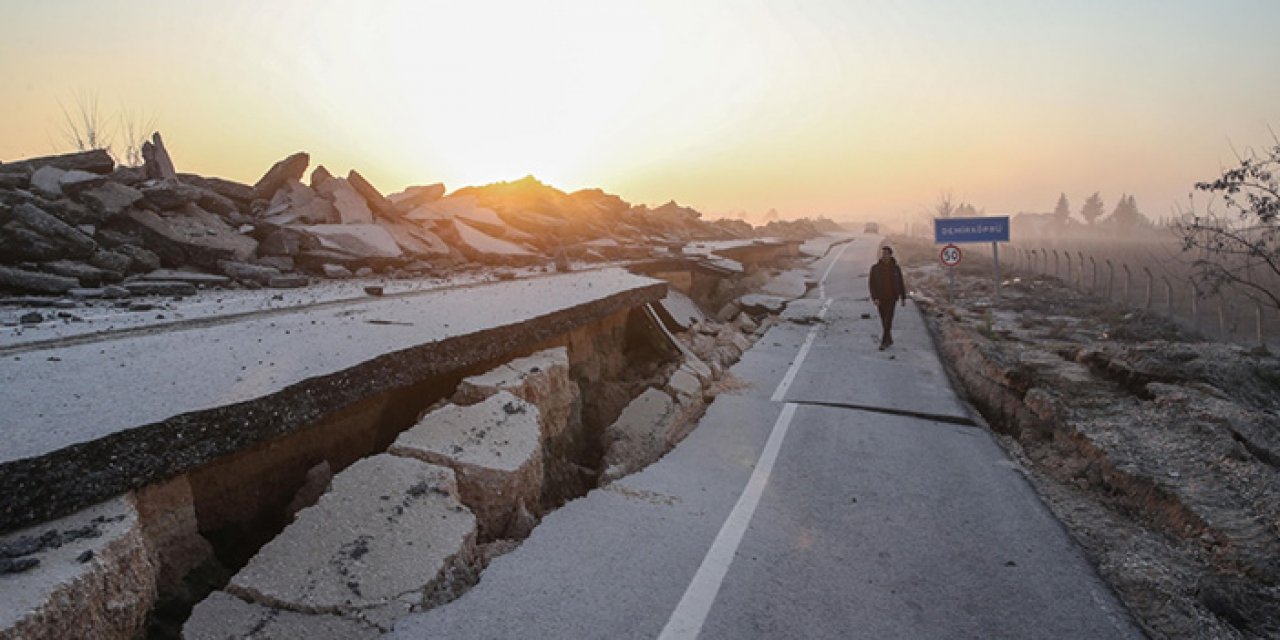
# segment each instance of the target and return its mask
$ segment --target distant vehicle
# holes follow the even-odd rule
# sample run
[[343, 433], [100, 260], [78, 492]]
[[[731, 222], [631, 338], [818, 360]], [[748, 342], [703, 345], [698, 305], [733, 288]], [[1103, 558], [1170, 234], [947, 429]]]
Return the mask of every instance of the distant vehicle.
[[864, 227], [864, 233], [871, 234], [879, 234], [879, 227], [878, 223], [874, 222], [867, 222]]

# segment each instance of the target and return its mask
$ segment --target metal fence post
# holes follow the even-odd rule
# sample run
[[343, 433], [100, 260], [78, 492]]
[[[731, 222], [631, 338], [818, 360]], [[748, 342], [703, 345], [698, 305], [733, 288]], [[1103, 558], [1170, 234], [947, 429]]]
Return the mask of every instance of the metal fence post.
[[1174, 318], [1174, 311], [1172, 286], [1167, 276], [1162, 276], [1162, 279], [1165, 285], [1167, 302], [1167, 314], [1170, 318]]
[[1106, 297], [1109, 302], [1112, 298], [1114, 279], [1114, 265], [1110, 259], [1106, 259], [1105, 261], [1108, 271], [1106, 289]]
[[1059, 254], [1056, 248], [1053, 250], [1054, 264], [1054, 270], [1053, 275], [1056, 279], [1059, 275]]
[[1154, 278], [1148, 267], [1144, 266], [1143, 269], [1147, 276], [1145, 303], [1144, 308], [1150, 311], [1152, 303], [1152, 295]]
[[1098, 282], [1098, 266], [1095, 258], [1091, 255], [1089, 258], [1091, 264], [1092, 274], [1091, 279], [1090, 292], [1096, 294]]
[[1259, 347], [1265, 348], [1265, 343], [1263, 339], [1263, 310], [1260, 302], [1255, 301], [1256, 333], [1256, 339]]
[[1066, 283], [1069, 288], [1072, 283], [1072, 259], [1070, 253], [1064, 251], [1065, 256], [1066, 260]]
[[1199, 330], [1198, 300], [1199, 296], [1198, 291], [1194, 283], [1190, 284], [1191, 304], [1191, 311], [1193, 328]]
[[1127, 306], [1131, 301], [1131, 271], [1127, 263], [1123, 263], [1122, 266], [1125, 273], [1124, 302]]
[[1084, 255], [1082, 251], [1076, 251], [1079, 259], [1079, 268], [1077, 274], [1077, 281], [1076, 286], [1077, 290], [1083, 291], [1084, 261]]

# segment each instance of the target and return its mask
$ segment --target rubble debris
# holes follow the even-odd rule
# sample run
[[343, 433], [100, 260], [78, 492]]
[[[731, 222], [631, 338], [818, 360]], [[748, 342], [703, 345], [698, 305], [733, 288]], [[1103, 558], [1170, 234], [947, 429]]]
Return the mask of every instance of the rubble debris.
[[98, 174], [110, 174], [115, 167], [115, 162], [104, 148], [53, 156], [49, 156], [5, 163], [0, 166], [0, 173], [24, 173], [29, 176], [37, 169], [47, 166], [54, 167], [65, 171], [78, 170]]
[[298, 152], [276, 163], [257, 181], [253, 187], [255, 199], [270, 199], [287, 181], [300, 181], [310, 161], [310, 156], [305, 152]]
[[[142, 636], [156, 590], [156, 578], [136, 512], [125, 497], [120, 497], [61, 519], [0, 537], [0, 557], [25, 569], [18, 573], [0, 574], [5, 587], [0, 590], [0, 637], [27, 638], [126, 638]], [[88, 554], [90, 561], [79, 561]]]
[[481, 402], [470, 406], [447, 405], [423, 415], [415, 426], [401, 434], [388, 451], [392, 454], [417, 459], [451, 468], [456, 473], [461, 500], [474, 512], [482, 540], [510, 537], [509, 530], [528, 527], [526, 520], [530, 509], [537, 510], [541, 499], [543, 472], [542, 437], [538, 408], [506, 391], [500, 391]]
[[657, 389], [649, 388], [627, 405], [618, 419], [605, 430], [604, 481], [612, 481], [635, 472], [659, 459], [668, 449], [667, 431], [675, 417], [675, 404], [670, 395]]
[[144, 164], [144, 168], [147, 178], [162, 180], [169, 180], [176, 181], [178, 177], [175, 167], [165, 147], [160, 132], [154, 132], [150, 141], [144, 141], [140, 149]]
[[360, 460], [335, 476], [329, 489], [314, 506], [301, 510], [292, 524], [260, 550], [226, 587], [227, 592], [252, 603], [296, 612], [329, 613], [374, 624], [385, 631], [394, 619], [423, 604], [426, 595], [454, 575], [454, 569], [468, 565], [475, 556], [475, 517], [460, 503], [453, 470], [409, 458], [381, 454]]
[[64, 293], [80, 285], [79, 281], [73, 278], [0, 266], [0, 286], [12, 290], [36, 293], [50, 293], [59, 294]]

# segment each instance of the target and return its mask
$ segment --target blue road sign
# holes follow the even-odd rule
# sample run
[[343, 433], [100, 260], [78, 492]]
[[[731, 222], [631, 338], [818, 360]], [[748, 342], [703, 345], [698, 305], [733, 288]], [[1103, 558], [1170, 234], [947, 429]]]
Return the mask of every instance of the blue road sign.
[[1009, 216], [991, 216], [989, 217], [935, 218], [935, 243], [967, 243], [990, 242], [1008, 242], [1010, 238]]

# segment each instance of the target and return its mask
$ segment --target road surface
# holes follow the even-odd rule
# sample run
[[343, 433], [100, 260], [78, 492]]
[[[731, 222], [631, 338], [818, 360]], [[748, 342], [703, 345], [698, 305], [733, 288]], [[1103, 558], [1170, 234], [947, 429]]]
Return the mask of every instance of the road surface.
[[915, 305], [899, 310], [893, 348], [877, 351], [879, 326], [864, 280], [879, 238], [864, 235], [814, 264], [814, 276], [823, 282], [806, 300], [794, 302], [791, 316], [822, 315], [820, 323], [785, 322], [771, 329], [732, 370], [746, 388], [718, 395], [694, 432], [666, 457], [648, 468], [565, 506], [549, 516], [517, 550], [494, 560], [473, 590], [448, 605], [400, 620], [391, 636], [398, 638], [1057, 638], [1140, 638], [1142, 634], [1010, 460], [951, 390]]

